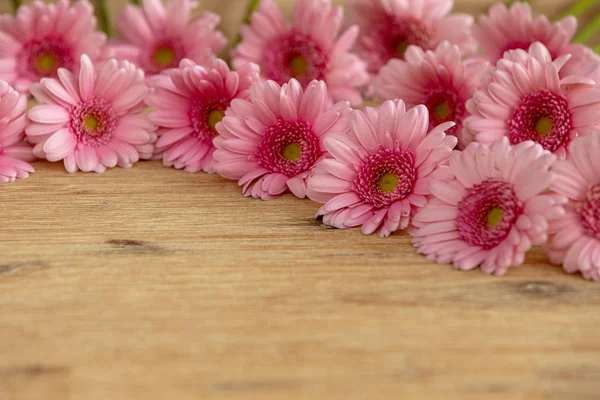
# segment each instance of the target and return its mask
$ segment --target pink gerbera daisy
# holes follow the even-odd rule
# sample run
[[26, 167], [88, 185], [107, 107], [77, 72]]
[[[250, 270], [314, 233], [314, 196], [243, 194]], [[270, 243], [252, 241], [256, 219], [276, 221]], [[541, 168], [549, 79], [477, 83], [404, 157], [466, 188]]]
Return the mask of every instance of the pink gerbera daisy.
[[216, 171], [228, 179], [236, 179], [243, 188], [244, 195], [270, 200], [289, 190], [299, 198], [305, 198], [306, 180], [314, 166], [326, 153], [323, 143], [324, 138], [332, 132], [347, 132], [347, 117], [351, 109], [347, 102], [341, 102], [329, 107], [327, 89], [323, 81], [312, 81], [304, 91], [298, 81], [293, 79], [281, 87], [273, 81], [255, 84], [251, 89], [251, 100], [234, 99], [222, 122], [216, 126], [220, 135], [215, 138], [214, 143], [217, 148], [213, 156], [217, 160]]
[[0, 183], [11, 182], [18, 178], [26, 178], [35, 170], [27, 162], [35, 160], [32, 151], [31, 146], [24, 141], [25, 135], [24, 131], [28, 122], [25, 112], [27, 105], [27, 98], [16, 91], [7, 83], [0, 80]]
[[[382, 69], [372, 84], [374, 96], [380, 100], [393, 99], [403, 99], [408, 107], [414, 107], [419, 104], [424, 104], [429, 109], [429, 130], [442, 123], [450, 121], [456, 122], [456, 126], [449, 129], [446, 133], [460, 138], [463, 125], [463, 119], [468, 115], [465, 104], [480, 86], [481, 76], [487, 65], [481, 62], [462, 62], [460, 49], [456, 46], [444, 41], [433, 51], [426, 51], [416, 46], [410, 46], [405, 54], [404, 60], [396, 59], [392, 60]], [[459, 141], [459, 149], [464, 148]]]
[[198, 64], [209, 64], [213, 62], [216, 54], [223, 49], [227, 41], [223, 34], [215, 29], [220, 21], [220, 16], [210, 12], [203, 12], [190, 19], [190, 13], [198, 4], [193, 0], [171, 0], [167, 7], [163, 6], [161, 0], [142, 0], [142, 7], [127, 4], [117, 19], [117, 27], [124, 37], [124, 41], [111, 42], [107, 47], [106, 56], [129, 60], [144, 70], [147, 76], [157, 74], [167, 69], [176, 68], [183, 59], [189, 59]]
[[470, 32], [474, 17], [463, 14], [448, 15], [453, 6], [453, 0], [352, 0], [349, 9], [354, 21], [360, 26], [361, 34], [358, 43], [358, 51], [360, 56], [367, 61], [370, 72], [376, 73], [390, 60], [396, 58], [403, 58], [409, 45], [414, 45], [426, 50], [434, 49], [444, 40], [459, 46], [463, 52], [470, 52], [474, 50], [475, 44]]
[[355, 25], [339, 36], [343, 21], [342, 7], [332, 7], [331, 0], [307, 0], [297, 1], [293, 13], [293, 22], [290, 28], [278, 7], [272, 0], [262, 0], [258, 10], [251, 15], [251, 25], [242, 27], [241, 33], [243, 40], [233, 53], [233, 63], [236, 69], [247, 63], [254, 63], [259, 65], [264, 78], [283, 84], [294, 78], [304, 87], [314, 80], [323, 80], [327, 85], [329, 93], [334, 100], [348, 100], [354, 105], [360, 104], [362, 100], [359, 89], [367, 83], [369, 79], [365, 65], [357, 56], [349, 52], [357, 39], [358, 29]]
[[572, 55], [572, 59], [567, 65], [562, 73], [566, 75], [575, 72], [581, 74], [581, 68], [591, 61], [597, 64], [600, 59], [593, 51], [585, 46], [573, 44], [571, 42], [577, 30], [577, 18], [569, 16], [555, 23], [551, 23], [546, 16], [541, 15], [533, 18], [530, 3], [516, 1], [508, 8], [504, 3], [497, 3], [490, 8], [488, 15], [481, 16], [478, 22], [473, 28], [473, 33], [484, 53], [484, 57], [493, 63], [502, 58], [504, 53], [509, 50], [519, 49], [528, 50], [533, 42], [539, 42], [546, 46], [553, 60], [568, 53]]
[[31, 91], [37, 101], [44, 104], [32, 109], [29, 114], [32, 124], [26, 129], [27, 139], [36, 144], [33, 153], [50, 161], [63, 160], [67, 171], [74, 172], [78, 170], [102, 172], [117, 165], [125, 168], [130, 167], [140, 158], [140, 154], [152, 155], [152, 143], [155, 139], [154, 126], [145, 115], [140, 114], [145, 108], [143, 100], [148, 91], [142, 71], [129, 62], [111, 59], [99, 65], [97, 70], [85, 54], [81, 59], [80, 73], [78, 77], [65, 69], [58, 69], [58, 79], [45, 78], [38, 84], [32, 85]]
[[[546, 149], [557, 154], [561, 158], [565, 157], [568, 144], [574, 137], [585, 134], [600, 123], [600, 89], [594, 86], [594, 80], [573, 75], [561, 79], [558, 74], [569, 56], [563, 56], [553, 61], [549, 52], [542, 44], [535, 42], [528, 52], [519, 49], [507, 52], [504, 59], [499, 60], [496, 70], [490, 73], [483, 81], [483, 87], [467, 104], [467, 109], [472, 115], [465, 120], [469, 132], [473, 133], [475, 141], [490, 144], [505, 136], [510, 139], [512, 145], [528, 140], [532, 140], [540, 144]], [[471, 138], [464, 137], [467, 143]]]
[[213, 140], [217, 133], [216, 126], [223, 118], [232, 100], [237, 98], [248, 99], [251, 85], [258, 80], [258, 67], [254, 64], [246, 64], [236, 72], [230, 71], [226, 63], [221, 60], [216, 61], [212, 68], [205, 68], [185, 59], [178, 68], [168, 72], [169, 79], [155, 81], [155, 90], [145, 101], [158, 110], [150, 114], [150, 119], [161, 128], [158, 133], [157, 152], [161, 153], [164, 165], [192, 172], [204, 171], [213, 174], [215, 162], [213, 158], [214, 147]]
[[93, 59], [97, 58], [106, 39], [105, 34], [97, 31], [93, 8], [87, 0], [78, 0], [71, 7], [68, 0], [60, 0], [55, 4], [46, 4], [41, 1], [36, 1], [30, 6], [21, 6], [15, 18], [7, 14], [0, 16], [0, 77], [22, 93], [27, 93], [31, 84], [45, 77], [56, 77], [58, 68], [74, 69], [81, 54], [86, 54]]
[[600, 132], [584, 138], [578, 138], [571, 143], [569, 151], [570, 156], [567, 160], [557, 162], [553, 167], [556, 178], [552, 187], [555, 192], [568, 198], [569, 202], [565, 207], [567, 212], [559, 218], [551, 221], [549, 229], [550, 237], [546, 246], [546, 251], [552, 263], [563, 264], [565, 270], [570, 273], [580, 271], [586, 279], [600, 280], [600, 165], [598, 161], [600, 157]]
[[402, 100], [386, 101], [379, 109], [353, 110], [350, 116], [350, 135], [342, 132], [329, 134], [324, 140], [325, 147], [332, 156], [319, 161], [307, 184], [307, 196], [313, 200], [324, 204], [317, 213], [326, 224], [340, 229], [361, 226], [364, 234], [376, 232], [383, 237], [397, 230], [407, 228], [414, 211], [426, 205], [430, 181], [435, 178], [442, 179], [445, 173], [438, 169], [449, 157], [457, 141], [456, 137], [446, 136], [445, 131], [455, 124], [447, 121], [428, 132], [429, 118], [427, 108], [421, 105], [407, 111]]
[[547, 238], [548, 219], [557, 217], [564, 211], [559, 203], [565, 202], [560, 196], [554, 196], [543, 193], [552, 185], [553, 175], [549, 169], [557, 157], [530, 140], [512, 147], [506, 137], [488, 146], [473, 142], [462, 152], [455, 151], [450, 158], [449, 173], [454, 179], [449, 182], [433, 181], [429, 187], [434, 196], [427, 206], [417, 213], [413, 219], [414, 228], [411, 232], [415, 246], [430, 259], [444, 264], [451, 263], [458, 269], [469, 270], [481, 265], [482, 271], [489, 274], [503, 275], [509, 267], [521, 265], [524, 261], [525, 254], [532, 246], [544, 243]]

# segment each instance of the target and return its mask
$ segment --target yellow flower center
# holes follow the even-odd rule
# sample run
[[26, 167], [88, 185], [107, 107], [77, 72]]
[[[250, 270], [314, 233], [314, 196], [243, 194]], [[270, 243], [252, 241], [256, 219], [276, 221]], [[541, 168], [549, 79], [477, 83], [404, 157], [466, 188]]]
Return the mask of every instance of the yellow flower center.
[[387, 193], [394, 191], [397, 187], [399, 182], [397, 175], [389, 173], [387, 173], [380, 178], [378, 182], [378, 186], [381, 191]]
[[174, 63], [175, 59], [175, 51], [171, 47], [163, 46], [156, 49], [152, 57], [154, 62], [156, 66], [163, 68], [170, 66]]
[[89, 130], [95, 131], [98, 127], [99, 123], [98, 119], [94, 116], [93, 115], [89, 115], [83, 118], [83, 125]]
[[296, 143], [293, 143], [286, 145], [282, 151], [282, 155], [285, 160], [293, 162], [297, 160], [301, 157], [302, 153], [301, 147], [297, 144]]
[[224, 119], [225, 113], [218, 109], [214, 109], [216, 110], [211, 111], [208, 116], [207, 121], [208, 126], [214, 131], [216, 130], [216, 125]]
[[447, 101], [443, 101], [433, 107], [433, 112], [436, 117], [441, 120], [445, 119], [449, 117], [451, 112], [451, 108]]
[[301, 76], [305, 75], [308, 69], [308, 64], [306, 60], [306, 59], [301, 56], [298, 56], [293, 58], [290, 64], [290, 69], [292, 73], [292, 75], [297, 76]]
[[404, 42], [400, 42], [400, 43], [396, 45], [396, 53], [397, 53], [399, 57], [403, 58], [406, 51], [409, 45], [408, 43]]
[[58, 65], [58, 61], [55, 55], [48, 53], [41, 53], [35, 60], [35, 69], [41, 74], [51, 74], [57, 69]]
[[489, 212], [487, 216], [487, 223], [488, 227], [494, 227], [500, 223], [502, 219], [504, 213], [502, 209], [498, 207], [496, 207], [489, 211]]
[[544, 117], [539, 118], [536, 124], [536, 132], [541, 136], [545, 136], [549, 134], [552, 129], [553, 124], [552, 119], [546, 116]]

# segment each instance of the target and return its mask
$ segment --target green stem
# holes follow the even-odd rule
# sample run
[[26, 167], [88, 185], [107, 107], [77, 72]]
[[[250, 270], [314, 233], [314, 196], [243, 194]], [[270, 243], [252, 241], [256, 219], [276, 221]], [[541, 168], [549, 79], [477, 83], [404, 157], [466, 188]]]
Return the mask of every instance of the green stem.
[[580, 43], [585, 43], [589, 41], [600, 29], [600, 14], [591, 21], [585, 26], [584, 26], [576, 36], [573, 42]]
[[[251, 17], [254, 12], [257, 11], [260, 5], [260, 0], [250, 0], [247, 10], [244, 17], [243, 22], [245, 25], [250, 24], [251, 20]], [[241, 34], [238, 34], [238, 35], [232, 45], [232, 48], [235, 48], [240, 43], [242, 39]]]
[[16, 13], [18, 9], [21, 5], [21, 0], [12, 0], [13, 9], [15, 13]]
[[572, 16], [579, 17], [590, 8], [596, 4], [598, 0], [578, 0], [571, 6], [561, 15], [560, 19], [568, 16]]
[[135, 5], [141, 5], [141, 1], [139, 0], [129, 0], [129, 2]]
[[260, 4], [260, 0], [251, 0], [247, 9], [244, 19], [244, 24], [249, 24], [251, 21], [251, 16], [254, 12], [258, 10]]
[[93, 3], [95, 7], [95, 12], [98, 22], [99, 28], [103, 31], [109, 36], [111, 35], [111, 29], [108, 11], [106, 5], [105, 0], [94, 0]]

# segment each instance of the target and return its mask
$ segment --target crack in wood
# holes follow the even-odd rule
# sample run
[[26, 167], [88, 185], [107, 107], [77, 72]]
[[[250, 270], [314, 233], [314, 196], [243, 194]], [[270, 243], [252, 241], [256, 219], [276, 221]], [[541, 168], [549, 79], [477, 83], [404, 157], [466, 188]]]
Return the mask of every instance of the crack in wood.
[[144, 241], [128, 239], [113, 239], [105, 242], [108, 245], [114, 250], [132, 253], [140, 255], [141, 254], [152, 254], [154, 255], [159, 254], [168, 253], [168, 251], [160, 246], [150, 243]]
[[10, 275], [14, 274], [28, 270], [39, 270], [44, 269], [49, 267], [48, 263], [38, 260], [32, 260], [34, 261], [12, 262], [4, 264], [0, 264], [0, 276], [6, 275]]
[[51, 366], [40, 364], [31, 364], [33, 365], [28, 365], [13, 367], [9, 367], [0, 369], [0, 376], [4, 376], [10, 378], [33, 378], [44, 375], [65, 374], [70, 372], [70, 368], [66, 366]]

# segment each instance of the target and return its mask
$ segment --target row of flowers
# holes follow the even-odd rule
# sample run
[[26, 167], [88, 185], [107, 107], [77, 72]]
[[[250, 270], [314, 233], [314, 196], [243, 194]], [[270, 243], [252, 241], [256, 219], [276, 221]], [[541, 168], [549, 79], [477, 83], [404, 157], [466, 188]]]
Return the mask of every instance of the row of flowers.
[[[533, 245], [543, 245], [551, 261], [592, 280], [600, 280], [600, 167], [593, 162], [600, 154], [600, 59], [590, 48], [570, 43], [577, 27], [574, 17], [551, 23], [544, 17], [533, 17], [528, 4], [496, 5], [474, 27], [471, 16], [449, 15], [451, 0], [354, 1], [350, 5], [355, 24], [342, 33], [342, 9], [325, 0], [298, 0], [290, 27], [273, 1], [264, 0], [242, 31], [242, 42], [233, 50], [232, 69], [214, 55], [226, 42], [215, 29], [219, 18], [208, 12], [190, 20], [191, 1], [173, 0], [166, 8], [157, 0], [145, 0], [142, 7], [128, 5], [118, 21], [124, 40], [105, 44], [103, 34], [96, 31], [92, 7], [84, 0], [71, 5], [65, 0], [52, 5], [40, 3], [21, 8], [15, 18], [4, 16], [0, 20], [0, 63], [0, 85], [0, 182], [27, 177], [34, 169], [27, 163], [37, 158], [63, 162], [68, 171], [102, 172], [115, 166], [130, 167], [141, 159], [161, 159], [164, 165], [192, 172], [204, 171], [237, 180], [246, 196], [270, 200], [286, 192], [324, 204], [316, 214], [328, 225], [339, 228], [361, 227], [362, 233], [384, 236], [406, 229], [420, 253], [435, 261], [466, 270], [480, 266], [485, 273], [501, 274], [523, 263], [526, 253]], [[365, 94], [382, 105], [357, 109]], [[26, 114], [27, 96], [29, 92], [39, 104]]]

